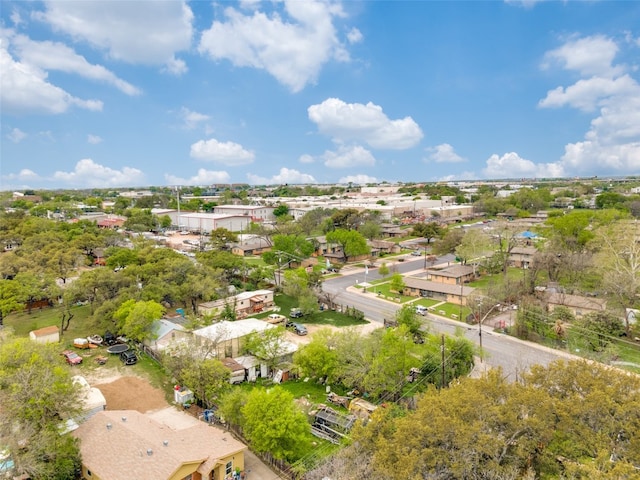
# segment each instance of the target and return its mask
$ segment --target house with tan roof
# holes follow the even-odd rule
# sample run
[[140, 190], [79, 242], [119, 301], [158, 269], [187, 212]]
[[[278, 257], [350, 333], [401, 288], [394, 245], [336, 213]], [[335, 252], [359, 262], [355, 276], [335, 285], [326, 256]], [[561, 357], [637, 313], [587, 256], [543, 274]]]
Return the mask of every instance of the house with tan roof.
[[553, 312], [556, 307], [563, 306], [568, 308], [575, 317], [581, 317], [586, 314], [596, 312], [601, 312], [606, 311], [607, 301], [606, 299], [588, 297], [555, 292], [551, 292], [546, 297], [548, 312]]
[[116, 410], [97, 413], [73, 431], [72, 435], [79, 439], [82, 459], [82, 478], [86, 480], [120, 480], [129, 478], [139, 480], [224, 480], [232, 477], [234, 471], [244, 471], [244, 452], [248, 448], [229, 433], [192, 418], [159, 418], [151, 414], [145, 414], [132, 410]]

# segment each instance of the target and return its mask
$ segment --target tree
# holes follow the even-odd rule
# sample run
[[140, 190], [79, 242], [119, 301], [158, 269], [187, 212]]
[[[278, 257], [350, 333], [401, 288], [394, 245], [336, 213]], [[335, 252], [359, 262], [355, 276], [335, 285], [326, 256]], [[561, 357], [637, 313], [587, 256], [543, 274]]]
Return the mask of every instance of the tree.
[[384, 278], [389, 275], [390, 271], [390, 270], [386, 262], [383, 262], [380, 266], [378, 270], [378, 273]]
[[[640, 460], [640, 426], [637, 421], [637, 413], [640, 406], [640, 380], [594, 363], [558, 361], [546, 367], [536, 366], [517, 383], [503, 377], [501, 371], [493, 371], [478, 379], [462, 378], [445, 389], [428, 388], [420, 397], [415, 411], [408, 411], [395, 408], [378, 409], [367, 426], [358, 426], [352, 431], [351, 444], [340, 453], [340, 462], [329, 461], [319, 468], [326, 477], [340, 479], [355, 478], [349, 475], [363, 470], [358, 457], [369, 459], [366, 478], [406, 479], [410, 478], [449, 479], [468, 479], [601, 478], [635, 478]], [[321, 479], [312, 471], [307, 477], [311, 480]]]
[[274, 216], [278, 217], [285, 216], [289, 215], [289, 209], [288, 205], [284, 204], [280, 204], [282, 205], [277, 206], [273, 211]]
[[209, 242], [211, 246], [215, 249], [224, 249], [228, 248], [229, 243], [237, 242], [238, 238], [237, 234], [226, 229], [221, 227], [211, 231], [209, 235]]
[[577, 329], [578, 333], [586, 339], [591, 349], [596, 352], [603, 351], [611, 343], [612, 339], [619, 338], [625, 331], [623, 322], [616, 316], [607, 312], [591, 312], [578, 319], [573, 322], [573, 329]]
[[432, 239], [440, 238], [443, 234], [443, 230], [438, 223], [434, 222], [427, 223], [419, 223], [414, 225], [412, 229], [412, 235], [425, 238], [427, 244], [431, 243]]
[[476, 229], [471, 229], [466, 231], [460, 244], [455, 248], [455, 252], [463, 264], [471, 263], [473, 267], [473, 273], [475, 277], [477, 264], [490, 252], [491, 248], [488, 237], [481, 231]]
[[180, 373], [181, 382], [189, 387], [206, 408], [211, 408], [215, 406], [219, 400], [231, 387], [229, 381], [231, 372], [221, 361], [215, 358], [210, 358], [204, 359], [196, 358], [192, 361], [187, 363]]
[[454, 228], [448, 230], [441, 239], [435, 242], [432, 248], [433, 253], [437, 255], [443, 255], [449, 253], [453, 253], [457, 246], [461, 244], [464, 233], [461, 228]]
[[152, 301], [143, 301], [127, 300], [119, 307], [114, 316], [119, 323], [119, 329], [123, 334], [132, 339], [139, 341], [152, 338], [151, 327], [154, 321], [159, 320], [162, 316], [165, 310], [163, 306], [156, 302]]
[[333, 380], [336, 369], [340, 360], [333, 341], [333, 332], [326, 328], [314, 333], [310, 342], [302, 347], [294, 353], [293, 360], [294, 363], [303, 376], [307, 376], [321, 378], [327, 378], [327, 380]]
[[378, 221], [368, 220], [359, 227], [358, 231], [367, 239], [372, 240], [380, 237], [382, 229]]
[[22, 307], [22, 304], [20, 300], [21, 296], [20, 285], [16, 282], [14, 280], [0, 279], [0, 328], [3, 324], [3, 321], [6, 316]]
[[243, 345], [243, 349], [257, 358], [261, 360], [271, 369], [278, 367], [284, 355], [289, 352], [289, 346], [286, 340], [284, 327], [277, 327], [271, 328], [259, 333], [253, 332], [246, 336]]
[[598, 230], [595, 242], [599, 249], [596, 262], [598, 269], [602, 274], [603, 287], [613, 298], [615, 302], [625, 313], [625, 327], [628, 335], [630, 331], [629, 316], [630, 310], [640, 304], [640, 243], [638, 239], [640, 228], [636, 223], [624, 222], [618, 222]]
[[345, 263], [349, 257], [355, 257], [368, 254], [370, 251], [365, 238], [359, 232], [352, 230], [338, 229], [327, 233], [326, 238], [329, 243], [337, 243], [341, 248], [341, 249]]
[[405, 287], [404, 277], [399, 273], [394, 273], [391, 277], [389, 285], [390, 290], [395, 292], [401, 295]]
[[78, 387], [73, 383], [69, 370], [56, 350], [56, 346], [36, 344], [27, 339], [0, 338], [0, 425], [0, 439], [11, 454], [18, 472], [28, 474], [30, 478], [73, 479], [80, 464], [80, 456], [77, 441], [69, 435], [61, 435], [59, 430], [65, 421], [78, 415], [81, 402]]
[[276, 385], [268, 390], [254, 389], [249, 393], [246, 403], [241, 410], [244, 421], [243, 426], [244, 432], [252, 447], [258, 452], [268, 452], [276, 459], [292, 460], [298, 458], [306, 449], [309, 443], [310, 426], [304, 414], [296, 405], [292, 394]]

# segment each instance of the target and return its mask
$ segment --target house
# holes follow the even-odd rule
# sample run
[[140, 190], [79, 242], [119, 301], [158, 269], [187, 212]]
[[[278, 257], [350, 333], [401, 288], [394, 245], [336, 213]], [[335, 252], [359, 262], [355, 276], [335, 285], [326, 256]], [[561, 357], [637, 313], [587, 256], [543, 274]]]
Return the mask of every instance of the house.
[[407, 236], [409, 233], [409, 229], [402, 229], [399, 225], [384, 223], [380, 225], [381, 229], [381, 236], [389, 238], [395, 238]]
[[256, 239], [256, 240], [232, 246], [231, 251], [234, 255], [243, 256], [257, 256], [263, 253], [270, 251], [272, 247], [268, 245], [261, 239]]
[[[240, 365], [245, 371], [243, 376], [251, 381], [259, 376], [266, 377], [270, 373], [267, 363], [253, 356], [244, 354], [244, 346], [246, 337], [254, 333], [259, 334], [278, 327], [265, 321], [252, 318], [234, 321], [222, 321], [194, 331], [195, 348], [200, 349], [204, 357], [213, 357], [224, 359], [223, 362], [232, 359]], [[277, 344], [272, 344], [268, 349], [274, 356], [274, 365], [278, 365], [281, 369], [291, 362], [292, 357], [298, 348], [297, 344], [281, 339]], [[234, 364], [229, 363], [228, 368], [237, 375], [239, 368]]]
[[167, 348], [171, 344], [177, 341], [181, 341], [191, 338], [191, 335], [183, 326], [168, 319], [163, 318], [153, 322], [151, 326], [151, 332], [152, 340], [145, 340], [145, 345], [158, 353]]
[[537, 248], [530, 246], [526, 247], [515, 247], [510, 251], [508, 260], [508, 264], [514, 267], [528, 269], [533, 265], [535, 255], [537, 252]]
[[377, 240], [368, 240], [367, 243], [370, 247], [372, 256], [379, 256], [392, 253], [398, 253], [401, 251], [401, 247], [397, 243], [389, 241]]
[[466, 298], [476, 289], [462, 285], [455, 285], [414, 277], [405, 277], [404, 281], [405, 285], [403, 292], [404, 295], [420, 297], [430, 298], [460, 305], [466, 304]]
[[261, 333], [269, 329], [277, 327], [264, 321], [252, 318], [234, 321], [221, 321], [208, 326], [193, 331], [193, 333], [197, 346], [208, 348], [213, 356], [220, 358], [230, 357], [235, 358], [241, 354], [244, 341], [244, 338], [253, 333]]
[[555, 292], [552, 292], [547, 294], [546, 298], [548, 311], [552, 313], [556, 307], [563, 306], [568, 308], [575, 317], [579, 318], [588, 313], [601, 312], [606, 311], [607, 301], [604, 299], [581, 296]]
[[244, 470], [244, 452], [248, 448], [227, 432], [218, 429], [176, 410], [167, 409], [148, 415], [132, 410], [100, 411], [77, 428], [71, 435], [79, 439], [82, 462], [82, 478], [86, 480], [121, 480], [127, 478], [139, 480], [226, 480], [235, 472]]
[[223, 313], [228, 306], [232, 307], [237, 318], [244, 318], [255, 313], [261, 312], [274, 306], [273, 291], [269, 290], [257, 290], [255, 291], [241, 292], [239, 294], [222, 299], [202, 303], [198, 305], [198, 312], [203, 315], [218, 317]]
[[50, 326], [31, 331], [29, 334], [30, 339], [38, 343], [44, 344], [49, 343], [59, 343], [60, 340], [59, 329], [56, 325]]
[[426, 271], [426, 279], [435, 282], [451, 285], [460, 285], [474, 280], [475, 276], [473, 267], [466, 265], [452, 265], [439, 269], [430, 269]]

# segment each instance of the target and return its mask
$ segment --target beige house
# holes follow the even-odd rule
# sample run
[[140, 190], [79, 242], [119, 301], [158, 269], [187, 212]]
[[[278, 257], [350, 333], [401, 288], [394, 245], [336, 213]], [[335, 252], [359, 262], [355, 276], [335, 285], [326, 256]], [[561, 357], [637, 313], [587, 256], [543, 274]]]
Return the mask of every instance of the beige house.
[[35, 342], [44, 344], [47, 343], [59, 343], [60, 340], [59, 329], [57, 326], [49, 326], [43, 328], [31, 331], [29, 334], [30, 339]]
[[554, 292], [549, 294], [546, 298], [548, 311], [552, 313], [556, 307], [563, 306], [568, 308], [575, 317], [581, 317], [586, 314], [596, 312], [602, 312], [606, 310], [607, 301], [604, 299], [580, 296]]
[[405, 286], [403, 293], [404, 295], [429, 298], [446, 302], [465, 305], [467, 297], [476, 289], [462, 285], [453, 285], [415, 277], [406, 277], [404, 280]]
[[440, 269], [429, 269], [426, 273], [426, 279], [435, 282], [451, 285], [460, 285], [468, 282], [474, 280], [474, 271], [473, 267], [466, 265], [453, 265]]
[[513, 266], [519, 268], [530, 268], [533, 264], [535, 255], [538, 250], [534, 247], [531, 246], [527, 247], [514, 247], [509, 254], [508, 262], [510, 266]]
[[227, 432], [218, 429], [174, 409], [173, 414], [167, 410], [161, 411], [162, 417], [158, 418], [158, 414], [145, 414], [132, 410], [99, 411], [71, 433], [79, 440], [82, 459], [82, 478], [86, 480], [120, 480], [129, 478], [139, 480], [224, 480], [232, 477], [234, 471], [244, 471], [244, 452], [248, 448]]
[[236, 314], [236, 317], [240, 319], [271, 308], [275, 305], [272, 290], [257, 290], [255, 291], [242, 292], [236, 295], [230, 297], [209, 302], [205, 302], [198, 305], [198, 312], [202, 315], [207, 315], [215, 317], [219, 317], [228, 305], [232, 306]]

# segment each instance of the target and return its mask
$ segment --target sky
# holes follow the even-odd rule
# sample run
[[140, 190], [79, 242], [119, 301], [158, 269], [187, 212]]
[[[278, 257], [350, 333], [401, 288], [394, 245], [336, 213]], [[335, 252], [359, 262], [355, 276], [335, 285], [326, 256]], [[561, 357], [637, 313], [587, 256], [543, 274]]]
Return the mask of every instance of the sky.
[[129, 0], [0, 1], [0, 190], [206, 185], [236, 183], [255, 185], [453, 181], [639, 175], [640, 167], [640, 2], [634, 1], [331, 1], [181, 1]]

